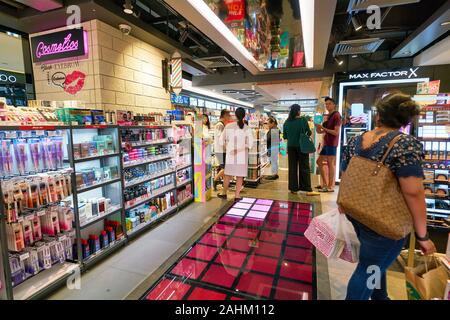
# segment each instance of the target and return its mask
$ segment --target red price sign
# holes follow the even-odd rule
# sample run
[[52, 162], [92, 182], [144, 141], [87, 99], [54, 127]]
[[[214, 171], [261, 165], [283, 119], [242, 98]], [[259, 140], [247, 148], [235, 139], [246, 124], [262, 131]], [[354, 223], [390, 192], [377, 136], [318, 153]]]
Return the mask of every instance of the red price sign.
[[19, 126], [19, 130], [48, 130], [52, 131], [55, 130], [55, 126]]
[[228, 9], [228, 15], [225, 22], [240, 21], [244, 20], [245, 16], [245, 0], [225, 0], [225, 4], [227, 5]]

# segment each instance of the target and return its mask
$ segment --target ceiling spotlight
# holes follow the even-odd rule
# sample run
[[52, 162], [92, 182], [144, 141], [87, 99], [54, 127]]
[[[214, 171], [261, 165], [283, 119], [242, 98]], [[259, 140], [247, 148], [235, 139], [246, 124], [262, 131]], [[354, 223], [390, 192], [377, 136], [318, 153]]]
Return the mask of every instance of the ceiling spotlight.
[[441, 26], [449, 26], [450, 25], [450, 21], [446, 21], [442, 23], [441, 22]]
[[133, 8], [132, 1], [130, 0], [125, 0], [125, 2], [123, 6], [124, 8], [124, 10], [123, 10], [125, 13], [130, 15], [133, 14]]
[[363, 27], [359, 20], [356, 16], [351, 17], [352, 23], [354, 27], [355, 31], [360, 31]]
[[344, 64], [344, 60], [341, 60], [336, 58], [334, 59], [336, 63], [340, 66], [342, 66]]

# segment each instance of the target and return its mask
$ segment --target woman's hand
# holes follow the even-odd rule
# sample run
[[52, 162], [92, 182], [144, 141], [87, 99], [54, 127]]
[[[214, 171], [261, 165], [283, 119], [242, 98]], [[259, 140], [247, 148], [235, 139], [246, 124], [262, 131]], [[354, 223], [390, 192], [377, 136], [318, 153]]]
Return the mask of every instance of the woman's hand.
[[437, 251], [434, 243], [430, 240], [424, 241], [419, 241], [418, 239], [418, 242], [421, 248], [423, 254], [428, 256], [433, 254]]

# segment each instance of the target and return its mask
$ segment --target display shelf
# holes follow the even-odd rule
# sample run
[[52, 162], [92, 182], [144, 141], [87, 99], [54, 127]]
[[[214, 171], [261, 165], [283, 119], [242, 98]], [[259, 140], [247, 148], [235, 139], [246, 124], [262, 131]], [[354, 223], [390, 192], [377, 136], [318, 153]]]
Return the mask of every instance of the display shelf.
[[125, 206], [125, 210], [131, 210], [141, 205], [145, 204], [150, 201], [159, 196], [175, 189], [175, 185], [172, 184], [172, 185], [162, 188], [158, 189], [158, 192], [154, 194], [152, 193], [150, 197], [133, 204], [134, 205], [128, 205]]
[[[155, 141], [150, 141], [143, 143], [130, 143], [130, 146], [134, 148], [139, 148], [157, 145], [174, 144], [174, 142], [169, 140], [170, 139], [161, 139], [163, 140]], [[124, 148], [126, 146], [127, 142], [123, 142], [122, 144], [122, 148]]]
[[122, 246], [126, 243], [126, 238], [127, 237], [123, 236], [119, 239], [115, 240], [116, 241], [111, 244], [111, 242], [108, 247], [101, 250], [94, 254], [89, 256], [88, 258], [83, 260], [83, 264], [87, 267], [93, 264], [99, 260], [105, 257]]
[[83, 223], [81, 223], [80, 228], [83, 229], [91, 225], [95, 224], [100, 221], [104, 219], [109, 216], [119, 213], [122, 211], [122, 207], [120, 206], [114, 206], [116, 207], [112, 209], [105, 213], [87, 221], [83, 221]]
[[433, 209], [429, 208], [428, 211], [430, 213], [440, 213], [448, 215], [449, 210], [439, 209]]
[[124, 169], [136, 167], [137, 166], [149, 164], [154, 162], [164, 160], [173, 158], [173, 156], [169, 155], [168, 156], [160, 157], [158, 156], [152, 159], [148, 159], [139, 161], [135, 161], [122, 164]]
[[170, 128], [174, 126], [170, 124], [155, 124], [153, 125], [129, 125], [131, 126], [125, 125], [119, 125], [118, 128], [122, 130], [133, 129], [151, 129], [166, 128]]
[[183, 182], [179, 184], [177, 182], [177, 188], [182, 187], [188, 184], [192, 183], [193, 180], [191, 179], [187, 179], [189, 180], [183, 181]]
[[99, 183], [89, 186], [77, 189], [77, 193], [79, 194], [97, 189], [98, 188], [103, 187], [107, 185], [116, 183], [121, 181], [121, 178], [115, 178], [117, 179], [113, 179]]
[[94, 129], [115, 129], [119, 127], [116, 125], [98, 124], [93, 124], [91, 125], [73, 125], [69, 127], [73, 130]]
[[79, 163], [91, 161], [105, 159], [105, 158], [116, 157], [120, 156], [120, 153], [112, 153], [110, 154], [102, 155], [89, 157], [77, 159], [74, 160], [74, 163]]
[[187, 168], [192, 167], [192, 164], [187, 164], [189, 165], [185, 165], [178, 167], [177, 167], [176, 171], [180, 171]]
[[125, 188], [129, 188], [143, 183], [148, 182], [154, 179], [156, 179], [163, 176], [175, 173], [175, 171], [173, 170], [167, 170], [169, 171], [164, 171], [155, 175], [151, 175], [143, 177], [138, 179], [134, 179], [130, 181], [126, 181], [125, 184]]
[[141, 232], [149, 228], [157, 223], [164, 217], [176, 211], [178, 207], [174, 206], [166, 210], [160, 214], [157, 218], [141, 224], [135, 228], [130, 230], [131, 231], [127, 231], [127, 235], [130, 237], [134, 237], [135, 236]]
[[14, 300], [27, 300], [39, 298], [41, 296], [54, 289], [48, 286], [52, 284], [59, 287], [58, 282], [63, 282], [70, 276], [78, 269], [79, 269], [79, 265], [75, 263], [65, 262], [65, 263], [54, 265], [49, 270], [44, 270], [38, 274], [26, 280], [14, 288], [13, 289]]
[[178, 203], [178, 208], [181, 209], [181, 208], [194, 200], [194, 197], [190, 197], [186, 199], [181, 202]]

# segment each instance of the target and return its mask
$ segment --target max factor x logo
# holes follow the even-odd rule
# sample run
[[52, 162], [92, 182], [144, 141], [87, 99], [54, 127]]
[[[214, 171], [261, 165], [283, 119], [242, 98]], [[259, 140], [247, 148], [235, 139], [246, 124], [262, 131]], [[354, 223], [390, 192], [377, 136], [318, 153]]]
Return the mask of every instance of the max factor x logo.
[[409, 70], [393, 71], [365, 73], [351, 74], [349, 77], [350, 80], [356, 80], [373, 79], [394, 78], [407, 78], [409, 79], [418, 77], [417, 70], [418, 72], [419, 68], [410, 68]]

